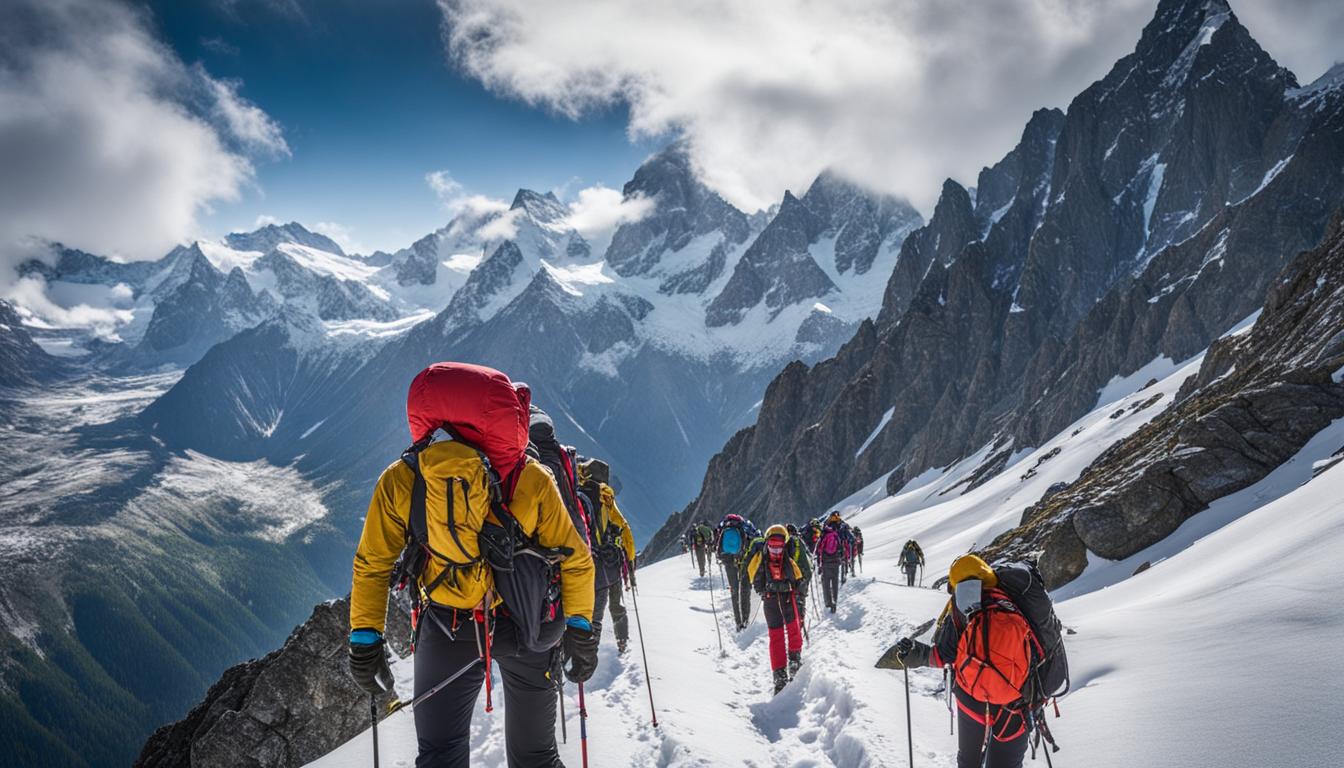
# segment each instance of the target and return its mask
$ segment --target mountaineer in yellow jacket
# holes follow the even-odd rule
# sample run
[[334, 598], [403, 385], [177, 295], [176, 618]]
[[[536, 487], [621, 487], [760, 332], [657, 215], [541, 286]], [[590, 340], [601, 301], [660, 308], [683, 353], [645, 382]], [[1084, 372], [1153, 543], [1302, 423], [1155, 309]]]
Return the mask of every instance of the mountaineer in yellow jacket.
[[761, 595], [763, 614], [768, 628], [770, 657], [775, 693], [779, 693], [796, 674], [801, 664], [801, 651], [803, 644], [801, 617], [797, 594], [805, 578], [809, 576], [791, 551], [791, 538], [785, 526], [776, 523], [768, 528], [763, 537], [752, 542], [746, 558], [745, 571], [756, 592]]
[[635, 584], [635, 563], [636, 553], [633, 535], [615, 500], [615, 492], [608, 484], [610, 480], [609, 465], [597, 459], [586, 459], [578, 462], [579, 486], [583, 504], [587, 507], [592, 550], [596, 568], [593, 624], [595, 633], [600, 637], [605, 606], [610, 611], [619, 653], [625, 653], [628, 647], [629, 631], [627, 611], [622, 602], [623, 583]]
[[[419, 749], [418, 768], [469, 765], [471, 711], [484, 679], [489, 711], [491, 658], [500, 664], [508, 705], [505, 715], [506, 750], [509, 766], [560, 766], [555, 740], [556, 697], [552, 671], [562, 647], [570, 665], [565, 674], [575, 681], [587, 680], [596, 666], [597, 638], [592, 629], [594, 562], [565, 509], [550, 471], [525, 455], [530, 393], [491, 368], [440, 362], [415, 377], [408, 398], [408, 417], [415, 446], [383, 472], [375, 488], [354, 562], [351, 596], [350, 664], [353, 677], [376, 696], [391, 688], [383, 641], [388, 586], [395, 572], [417, 595], [413, 688], [417, 697], [451, 678], [449, 683], [413, 707]], [[491, 564], [526, 545], [546, 558], [516, 557], [509, 564], [518, 566], [499, 584]], [[559, 574], [558, 595], [544, 577], [531, 584], [517, 579], [529, 562]], [[454, 437], [450, 441], [428, 442], [439, 427]], [[525, 614], [517, 607], [525, 597], [533, 600]], [[503, 503], [491, 500], [495, 488]]]

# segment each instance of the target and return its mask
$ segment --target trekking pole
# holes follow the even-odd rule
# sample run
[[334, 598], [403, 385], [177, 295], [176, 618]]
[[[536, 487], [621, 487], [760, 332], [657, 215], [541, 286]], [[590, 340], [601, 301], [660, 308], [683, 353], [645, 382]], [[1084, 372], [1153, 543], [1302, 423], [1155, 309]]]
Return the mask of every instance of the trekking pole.
[[578, 698], [580, 710], [581, 740], [581, 750], [582, 764], [583, 768], [588, 768], [587, 736], [586, 733], [586, 721], [587, 715], [584, 694], [584, 685], [581, 681], [578, 685]]
[[904, 676], [907, 718], [907, 730], [909, 753], [909, 767], [913, 768], [913, 741], [912, 718], [910, 706], [910, 690], [908, 672], [908, 667], [902, 662]]
[[373, 748], [373, 762], [374, 768], [379, 768], [379, 750], [377, 724], [378, 724], [378, 711], [376, 696], [370, 694], [370, 703], [371, 725]]
[[921, 589], [924, 576], [924, 566], [921, 562], [920, 567], [920, 574], [919, 585]]
[[638, 606], [637, 595], [637, 590], [632, 586], [631, 591], [632, 602], [636, 616], [637, 628], [639, 634], [640, 644], [646, 682], [646, 688], [648, 692], [650, 704], [652, 724], [655, 729], [658, 727], [655, 705], [651, 689], [651, 682], [649, 670], [647, 662], [647, 655], [642, 633], [642, 625]]
[[393, 701], [388, 708], [386, 715], [390, 715], [404, 708], [413, 708], [445, 688], [464, 674], [477, 664], [483, 661], [479, 657], [472, 660], [460, 669], [431, 688], [415, 697], [409, 702], [398, 700]]
[[953, 681], [950, 674], [951, 665], [944, 665], [944, 684], [947, 708], [949, 713], [949, 735], [954, 735], [954, 710], [952, 702], [952, 693], [951, 686]]
[[712, 576], [709, 580], [709, 588], [711, 600], [711, 608], [714, 620], [720, 653], [721, 657], [725, 654], [722, 642], [721, 631], [717, 617], [717, 609], [712, 586]]
[[562, 743], [567, 743], [567, 727], [565, 711], [563, 687], [563, 683], [557, 682], [557, 690], [559, 701], [560, 718], [562, 733]]

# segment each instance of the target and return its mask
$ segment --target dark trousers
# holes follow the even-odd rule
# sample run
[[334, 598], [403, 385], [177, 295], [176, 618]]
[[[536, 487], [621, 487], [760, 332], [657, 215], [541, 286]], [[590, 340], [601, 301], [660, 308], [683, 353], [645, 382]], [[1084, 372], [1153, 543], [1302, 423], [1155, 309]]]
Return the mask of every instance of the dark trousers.
[[[506, 706], [504, 710], [507, 761], [510, 768], [563, 767], [557, 752], [555, 733], [557, 693], [548, 675], [552, 653], [532, 653], [520, 648], [511, 619], [497, 616], [491, 652], [500, 669]], [[485, 672], [483, 664], [476, 663], [458, 679], [413, 709], [419, 750], [415, 768], [464, 768], [470, 764], [470, 724]], [[433, 617], [425, 614], [414, 658], [414, 693], [418, 696], [479, 658], [478, 641], [485, 642], [479, 627], [466, 613], [458, 613], [455, 630], [453, 612], [435, 608]], [[450, 638], [439, 624], [456, 635]]]
[[[987, 764], [984, 760], [983, 746], [985, 741], [986, 726], [972, 717], [959, 706], [957, 716], [958, 749], [957, 762], [958, 768], [981, 768], [982, 764], [990, 768], [1021, 768], [1028, 745], [1028, 737], [1025, 730], [1010, 741], [999, 741], [991, 737]], [[1022, 727], [1019, 718], [1012, 717], [1008, 723], [1001, 723], [994, 728], [996, 733], [1002, 731], [1005, 724], [1009, 733]]]
[[821, 564], [823, 596], [824, 602], [828, 609], [834, 610], [837, 605], [840, 570], [842, 564], [840, 560], [825, 562]]
[[803, 580], [800, 584], [798, 590], [794, 593], [796, 600], [800, 622], [806, 623], [806, 602], [810, 593], [810, 577]]
[[627, 640], [629, 636], [627, 611], [622, 602], [622, 583], [618, 581], [606, 587], [600, 587], [595, 590], [595, 597], [592, 624], [595, 633], [600, 638], [604, 616], [608, 608], [612, 619], [616, 640], [621, 641]]
[[706, 575], [707, 562], [708, 558], [707, 547], [697, 544], [694, 548], [694, 554], [699, 568], [700, 576], [703, 577]]
[[751, 590], [745, 582], [744, 576], [736, 561], [732, 559], [721, 560], [730, 592], [730, 598], [737, 627], [745, 626], [749, 622], [751, 615], [750, 607], [751, 599]]
[[905, 563], [903, 567], [905, 571], [907, 579], [907, 586], [915, 586], [915, 578], [918, 567], [918, 563]]

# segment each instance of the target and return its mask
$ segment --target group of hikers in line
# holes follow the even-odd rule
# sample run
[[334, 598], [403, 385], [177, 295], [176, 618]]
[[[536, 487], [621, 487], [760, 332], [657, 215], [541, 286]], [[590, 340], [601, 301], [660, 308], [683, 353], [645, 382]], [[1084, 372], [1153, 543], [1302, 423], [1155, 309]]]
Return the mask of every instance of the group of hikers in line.
[[729, 592], [735, 628], [739, 632], [747, 627], [752, 619], [751, 592], [759, 594], [769, 636], [770, 658], [774, 690], [778, 694], [797, 673], [806, 632], [806, 607], [815, 570], [819, 569], [824, 604], [829, 613], [836, 613], [840, 585], [854, 575], [856, 563], [861, 567], [863, 547], [862, 530], [845, 522], [838, 511], [806, 523], [801, 530], [792, 523], [770, 525], [763, 534], [750, 520], [730, 512], [713, 528], [703, 521], [692, 524], [682, 536], [682, 550], [691, 556], [702, 578], [707, 575], [707, 560], [716, 559]]
[[[634, 538], [619, 508], [608, 465], [558, 442], [552, 420], [531, 402], [531, 389], [494, 369], [462, 363], [437, 363], [415, 377], [408, 393], [407, 416], [413, 444], [382, 473], [375, 487], [354, 561], [350, 605], [349, 667], [355, 682], [371, 696], [376, 764], [378, 700], [396, 701], [384, 635], [389, 585], [412, 596], [413, 710], [418, 746], [417, 768], [469, 766], [471, 714], [483, 683], [486, 712], [492, 711], [492, 662], [499, 663], [507, 704], [504, 723], [506, 760], [512, 768], [561, 765], [554, 731], [565, 678], [577, 683], [581, 725], [585, 724], [584, 684], [596, 670], [603, 619], [610, 612], [619, 654], [628, 650], [629, 630], [623, 595], [628, 588], [638, 618]], [[1045, 704], [1067, 690], [1067, 665], [1059, 620], [1033, 564], [989, 564], [973, 554], [955, 560], [946, 581], [950, 596], [929, 644], [903, 637], [888, 653], [898, 667], [943, 666], [960, 713], [958, 768], [1016, 768], [1042, 738], [1057, 750], [1044, 719]], [[687, 530], [682, 544], [704, 578], [711, 555], [722, 567], [738, 632], [751, 622], [751, 591], [758, 593], [769, 634], [770, 665], [776, 694], [798, 673], [805, 636], [807, 599], [818, 568], [825, 608], [835, 614], [841, 585], [862, 566], [863, 534], [835, 512], [802, 525], [773, 524], [762, 533], [741, 515], [729, 513], [712, 529], [703, 521]], [[925, 555], [912, 539], [903, 549], [899, 560], [910, 587]], [[586, 725], [581, 752], [587, 766]]]

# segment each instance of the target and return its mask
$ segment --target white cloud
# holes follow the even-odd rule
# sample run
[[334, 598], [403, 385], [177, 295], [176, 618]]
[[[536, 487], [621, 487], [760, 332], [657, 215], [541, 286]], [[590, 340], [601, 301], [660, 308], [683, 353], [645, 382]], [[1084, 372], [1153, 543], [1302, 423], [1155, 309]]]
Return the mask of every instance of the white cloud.
[[[684, 135], [703, 180], [748, 211], [777, 202], [784, 188], [800, 190], [827, 166], [870, 187], [906, 196], [928, 212], [946, 176], [971, 182], [982, 165], [994, 162], [1013, 146], [1032, 111], [1041, 106], [1061, 106], [1131, 50], [1155, 8], [1155, 0], [832, 0], [702, 0], [651, 4], [640, 0], [595, 0], [583, 3], [539, 3], [528, 0], [440, 0], [447, 49], [461, 68], [493, 90], [574, 118], [617, 102], [629, 105], [632, 136]], [[1317, 47], [1335, 47], [1326, 31], [1297, 27]], [[1292, 0], [1321, 8], [1328, 0]], [[1252, 0], [1259, 10], [1277, 0]]]
[[654, 209], [654, 201], [641, 196], [625, 199], [620, 191], [599, 185], [580, 190], [574, 200], [568, 204], [570, 212], [564, 223], [579, 232], [600, 253], [605, 251], [605, 246], [616, 228], [622, 224], [641, 220]]
[[254, 178], [251, 154], [282, 155], [289, 152], [278, 127], [259, 109], [239, 97], [237, 83], [214, 80], [202, 69], [188, 66], [152, 34], [146, 13], [110, 0], [8, 0], [0, 33], [0, 163], [5, 179], [0, 186], [0, 287], [12, 280], [11, 267], [24, 256], [18, 244], [32, 237], [125, 259], [155, 258], [198, 233], [197, 218], [214, 203], [237, 199]]
[[316, 222], [311, 229], [330, 238], [338, 244], [348, 254], [361, 253], [365, 250], [362, 244], [355, 239], [350, 228], [337, 222]]
[[278, 225], [282, 223], [280, 219], [274, 216], [267, 214], [259, 214], [254, 221], [254, 229], [258, 229], [272, 225]]
[[[12, 302], [25, 323], [39, 328], [84, 329], [108, 341], [121, 341], [117, 334], [118, 329], [132, 321], [134, 316], [131, 311], [113, 306], [99, 306], [79, 301], [65, 307], [49, 298], [46, 282], [39, 276], [21, 278], [0, 292], [0, 297]], [[129, 299], [129, 290], [124, 286], [118, 286], [103, 292], [106, 303], [126, 303]]]

